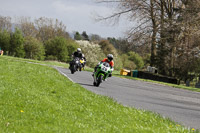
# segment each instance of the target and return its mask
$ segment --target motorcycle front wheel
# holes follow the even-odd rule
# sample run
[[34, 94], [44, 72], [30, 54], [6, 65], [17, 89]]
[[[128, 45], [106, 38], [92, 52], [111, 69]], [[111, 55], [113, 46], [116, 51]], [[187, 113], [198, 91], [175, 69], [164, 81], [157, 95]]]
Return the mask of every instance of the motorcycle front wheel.
[[75, 74], [73, 73], [77, 70], [75, 70], [75, 66], [72, 66], [70, 70], [71, 70], [71, 74]]
[[97, 80], [96, 86], [98, 87], [102, 81], [103, 79], [103, 75], [100, 75]]

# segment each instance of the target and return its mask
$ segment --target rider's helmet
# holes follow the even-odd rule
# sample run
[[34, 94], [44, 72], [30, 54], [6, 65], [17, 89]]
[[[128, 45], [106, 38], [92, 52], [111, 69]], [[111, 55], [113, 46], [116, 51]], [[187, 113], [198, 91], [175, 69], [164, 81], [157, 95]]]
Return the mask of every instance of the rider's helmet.
[[81, 48], [77, 48], [77, 52], [81, 52]]
[[112, 54], [109, 54], [108, 53], [107, 58], [110, 63], [113, 59], [113, 55]]

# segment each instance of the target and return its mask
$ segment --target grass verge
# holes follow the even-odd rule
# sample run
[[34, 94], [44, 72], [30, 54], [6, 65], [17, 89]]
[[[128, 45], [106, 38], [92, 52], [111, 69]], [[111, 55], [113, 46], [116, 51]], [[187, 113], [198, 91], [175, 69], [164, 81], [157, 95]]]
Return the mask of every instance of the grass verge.
[[65, 77], [60, 74], [54, 69], [50, 67], [22, 62], [14, 58], [0, 57], [0, 65], [1, 63], [0, 72], [0, 132], [27, 132], [32, 133], [55, 132], [121, 132], [150, 133], [157, 132], [162, 133], [169, 132], [173, 133], [177, 132], [181, 133], [198, 132], [193, 129], [188, 129], [156, 114], [142, 110], [137, 110], [133, 108], [123, 106], [109, 98], [95, 94], [83, 88], [79, 85], [71, 82]]
[[189, 87], [182, 85], [173, 84], [162, 82], [156, 81], [145, 79], [137, 78], [129, 76], [124, 76], [117, 73], [112, 74], [117, 77], [129, 79], [135, 80], [139, 80], [147, 82], [159, 84], [173, 87], [183, 89], [189, 90], [193, 91], [200, 92], [200, 88]]

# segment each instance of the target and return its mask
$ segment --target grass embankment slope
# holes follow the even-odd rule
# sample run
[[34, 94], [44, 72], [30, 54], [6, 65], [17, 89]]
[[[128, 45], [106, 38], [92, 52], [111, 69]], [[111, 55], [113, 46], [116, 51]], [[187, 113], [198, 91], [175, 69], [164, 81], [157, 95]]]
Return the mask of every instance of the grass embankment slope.
[[167, 119], [164, 119], [158, 115], [153, 114], [153, 113], [122, 106], [111, 99], [103, 96], [97, 95], [83, 88], [79, 85], [71, 82], [65, 77], [60, 74], [54, 69], [50, 67], [37, 64], [33, 64], [22, 62], [23, 60], [16, 58], [12, 58], [4, 56], [0, 58], [0, 128], [0, 132], [31, 132], [35, 133], [51, 132], [108, 132], [128, 132], [149, 133], [154, 132], [158, 133], [167, 132], [175, 133], [177, 132], [181, 133], [196, 132], [191, 129], [187, 129]]

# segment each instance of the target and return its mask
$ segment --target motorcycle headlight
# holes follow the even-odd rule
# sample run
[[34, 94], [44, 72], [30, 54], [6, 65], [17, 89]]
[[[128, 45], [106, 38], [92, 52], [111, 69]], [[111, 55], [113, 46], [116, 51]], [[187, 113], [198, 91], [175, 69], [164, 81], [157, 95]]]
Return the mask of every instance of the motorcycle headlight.
[[79, 62], [80, 61], [76, 61], [77, 65]]

